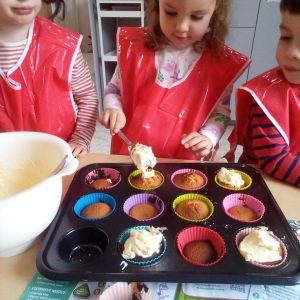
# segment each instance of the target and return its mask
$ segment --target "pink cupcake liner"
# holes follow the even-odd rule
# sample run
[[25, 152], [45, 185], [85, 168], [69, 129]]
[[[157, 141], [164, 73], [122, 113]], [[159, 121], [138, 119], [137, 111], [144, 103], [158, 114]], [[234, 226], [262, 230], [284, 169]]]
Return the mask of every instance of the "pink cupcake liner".
[[[236, 193], [238, 194], [231, 194], [227, 196], [223, 199], [223, 207], [225, 212], [229, 217], [238, 221], [249, 223], [253, 223], [259, 221], [263, 216], [265, 212], [265, 207], [263, 203], [261, 201], [254, 197], [246, 194]], [[231, 208], [235, 206], [242, 206], [245, 205], [252, 209], [257, 215], [258, 217], [256, 220], [250, 221], [241, 220], [236, 217], [232, 215], [227, 211]]]
[[[245, 261], [256, 266], [266, 268], [273, 268], [281, 266], [286, 260], [287, 258], [287, 249], [284, 243], [275, 235], [272, 236], [281, 243], [280, 244], [280, 245], [283, 252], [283, 258], [281, 261], [272, 263], [262, 263], [254, 261]], [[246, 228], [240, 229], [236, 235], [235, 240], [236, 247], [239, 253], [239, 245], [244, 238], [245, 237], [254, 229], [256, 228], [254, 227], [250, 227]], [[241, 254], [240, 255], [244, 258]]]
[[[97, 168], [99, 169], [95, 169], [87, 174], [85, 178], [85, 183], [91, 188], [95, 190], [103, 190], [110, 189], [116, 186], [121, 180], [121, 176], [120, 172], [115, 169], [111, 168]], [[98, 189], [91, 186], [91, 185], [94, 181], [98, 179], [111, 179], [112, 183], [113, 183], [111, 186], [105, 187]]]
[[[178, 235], [176, 241], [178, 250], [182, 258], [189, 263], [200, 266], [204, 266], [207, 267], [212, 266], [218, 263], [225, 256], [226, 252], [226, 245], [224, 239], [215, 231], [205, 227], [195, 226], [193, 227], [189, 227], [182, 230]], [[210, 263], [206, 264], [198, 263], [186, 257], [183, 252], [184, 248], [188, 243], [194, 241], [198, 240], [207, 240], [211, 242], [214, 247], [217, 254], [217, 259]]]
[[[165, 206], [163, 200], [157, 196], [152, 194], [146, 193], [142, 193], [140, 194], [136, 194], [129, 197], [125, 202], [123, 206], [124, 211], [129, 217], [141, 222], [144, 221], [149, 221], [153, 220], [157, 218], [161, 215], [164, 210]], [[131, 208], [140, 204], [150, 204], [154, 206], [158, 211], [158, 213], [155, 217], [146, 219], [144, 220], [138, 220], [131, 216], [129, 214]]]
[[[181, 169], [174, 172], [171, 176], [171, 180], [174, 186], [175, 186], [180, 189], [186, 190], [193, 191], [197, 190], [202, 189], [206, 186], [208, 181], [207, 176], [203, 173], [195, 169], [191, 169], [185, 168], [187, 169]], [[185, 174], [187, 173], [194, 173], [200, 176], [204, 179], [204, 183], [200, 187], [192, 188], [185, 188], [174, 183], [174, 177], [179, 174]]]

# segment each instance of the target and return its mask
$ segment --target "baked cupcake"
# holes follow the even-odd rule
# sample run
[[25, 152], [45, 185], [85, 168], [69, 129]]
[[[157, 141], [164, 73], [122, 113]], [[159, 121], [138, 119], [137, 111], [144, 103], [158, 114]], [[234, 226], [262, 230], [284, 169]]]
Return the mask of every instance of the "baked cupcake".
[[232, 194], [225, 197], [223, 201], [223, 207], [227, 215], [232, 218], [239, 221], [248, 222], [255, 222], [261, 219], [265, 212], [265, 208], [262, 202], [250, 195], [237, 193], [238, 194]]
[[245, 229], [240, 230], [236, 236], [236, 245], [239, 252], [244, 259], [248, 262], [257, 266], [269, 268], [272, 267], [277, 267], [281, 265], [286, 259], [287, 255], [287, 251], [286, 247], [282, 241], [276, 236], [266, 227], [260, 226], [262, 227], [243, 228]]
[[111, 196], [107, 194], [103, 193], [92, 193], [94, 194], [89, 194], [82, 197], [77, 200], [74, 206], [74, 211], [77, 216], [82, 219], [87, 220], [98, 220], [102, 219], [111, 215], [115, 209], [116, 205], [115, 199]]
[[130, 174], [128, 180], [131, 186], [137, 189], [142, 190], [151, 190], [155, 189], [159, 187], [163, 184], [164, 180], [164, 179], [163, 175], [159, 172], [155, 170], [152, 170], [148, 172], [152, 174], [148, 176], [143, 173], [139, 170], [136, 170]]
[[181, 189], [188, 190], [197, 190], [203, 188], [207, 183], [207, 177], [201, 172], [197, 170], [193, 169], [182, 169], [177, 171], [172, 174], [171, 179], [172, 183], [177, 187]]
[[222, 167], [218, 172], [215, 177], [215, 182], [220, 186], [227, 189], [234, 190], [243, 190], [249, 188], [252, 183], [252, 181], [251, 177], [247, 174], [241, 171], [233, 169], [229, 169]]
[[204, 227], [196, 226], [198, 227], [190, 227], [186, 228], [179, 233], [177, 237], [177, 247], [180, 254], [183, 259], [189, 263], [196, 265], [203, 266], [211, 266], [219, 262], [223, 258], [226, 253], [226, 246], [224, 241], [222, 237], [216, 232], [208, 228]]
[[176, 215], [185, 220], [195, 222], [205, 221], [212, 215], [214, 208], [212, 203], [209, 199], [202, 195], [198, 194], [194, 194], [185, 194], [178, 197], [174, 200], [173, 205], [174, 210]]
[[164, 255], [166, 248], [166, 241], [163, 235], [159, 229], [154, 227], [146, 226], [135, 226], [137, 227], [130, 228], [124, 231], [121, 235], [118, 241], [118, 249], [122, 257], [128, 262], [139, 265], [148, 265], [153, 263], [157, 261]]
[[98, 168], [88, 173], [85, 179], [85, 183], [90, 187], [96, 190], [102, 190], [112, 188], [116, 186], [120, 181], [121, 180], [121, 176], [120, 172], [112, 168]]
[[132, 218], [141, 221], [149, 221], [154, 219], [161, 215], [164, 209], [164, 204], [162, 200], [158, 196], [151, 194], [145, 193], [133, 195], [126, 200], [123, 206], [124, 212]]

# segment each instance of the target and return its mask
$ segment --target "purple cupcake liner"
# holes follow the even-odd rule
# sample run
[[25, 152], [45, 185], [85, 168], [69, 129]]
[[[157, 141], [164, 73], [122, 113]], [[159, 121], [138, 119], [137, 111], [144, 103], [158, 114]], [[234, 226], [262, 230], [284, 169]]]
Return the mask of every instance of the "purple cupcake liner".
[[[129, 197], [125, 202], [123, 206], [124, 211], [129, 217], [141, 222], [144, 221], [149, 221], [153, 220], [157, 218], [163, 213], [165, 206], [163, 200], [157, 196], [149, 193], [142, 193], [140, 194], [136, 194]], [[137, 205], [139, 205], [140, 204], [150, 204], [154, 206], [158, 211], [158, 214], [152, 218], [150, 218], [143, 220], [138, 220], [131, 216], [130, 215], [129, 213], [131, 209], [132, 208]]]
[[[116, 186], [121, 180], [121, 176], [120, 172], [115, 169], [111, 168], [97, 168], [99, 169], [95, 169], [87, 174], [85, 178], [85, 184], [89, 186], [91, 188], [95, 190], [103, 190], [110, 189]], [[111, 180], [113, 184], [111, 186], [105, 187], [98, 189], [91, 186], [92, 183], [98, 179], [109, 179]]]
[[[236, 193], [238, 194], [231, 194], [227, 196], [223, 199], [223, 207], [225, 212], [229, 217], [238, 221], [250, 223], [253, 223], [259, 221], [264, 215], [265, 211], [265, 207], [263, 203], [261, 201], [254, 197], [246, 194]], [[252, 209], [257, 215], [258, 217], [256, 220], [250, 221], [241, 220], [238, 218], [232, 215], [227, 211], [231, 208], [235, 206], [242, 206], [245, 205]]]
[[[180, 189], [191, 191], [199, 190], [203, 188], [207, 185], [208, 179], [206, 175], [200, 171], [195, 169], [191, 169], [185, 168], [187, 169], [181, 169], [174, 172], [171, 176], [171, 181], [173, 185]], [[179, 174], [186, 174], [189, 173], [194, 173], [202, 177], [204, 181], [203, 185], [199, 186], [201, 187], [189, 188], [185, 188], [174, 183], [174, 177]]]
[[[285, 245], [282, 240], [277, 237], [277, 236], [273, 234], [273, 237], [277, 240], [279, 241], [283, 254], [283, 257], [281, 261], [272, 263], [264, 263], [253, 261], [245, 261], [251, 264], [259, 267], [268, 268], [273, 268], [281, 266], [286, 260], [287, 258], [287, 249]], [[239, 253], [240, 253], [239, 249], [239, 245], [244, 238], [245, 237], [254, 229], [257, 229], [254, 227], [250, 227], [246, 228], [240, 229], [236, 235], [235, 240], [236, 247]], [[240, 254], [243, 258], [244, 258], [242, 254]]]

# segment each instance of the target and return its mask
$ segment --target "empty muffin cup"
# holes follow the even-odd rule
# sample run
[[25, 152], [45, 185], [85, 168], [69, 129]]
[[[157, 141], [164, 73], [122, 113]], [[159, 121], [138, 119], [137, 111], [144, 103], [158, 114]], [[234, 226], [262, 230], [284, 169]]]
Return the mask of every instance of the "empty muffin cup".
[[114, 211], [116, 207], [116, 201], [111, 195], [104, 193], [94, 193], [83, 196], [77, 200], [74, 206], [74, 213], [81, 219], [89, 221], [98, 221], [110, 216]]
[[[166, 240], [164, 236], [162, 236], [162, 241], [161, 242], [159, 251], [152, 254], [151, 256], [147, 257], [143, 257], [138, 255], [138, 254], [133, 258], [131, 258], [125, 257], [123, 252], [125, 243], [130, 237], [132, 228], [133, 229], [138, 230], [143, 230], [150, 231], [151, 226], [134, 226], [136, 227], [129, 228], [120, 234], [117, 244], [117, 248], [120, 254], [124, 260], [130, 263], [141, 266], [151, 265], [161, 259], [165, 253], [167, 245], [167, 244]], [[149, 240], [147, 238], [143, 240], [148, 244], [145, 246], [142, 241], [137, 242], [135, 247], [131, 247], [133, 250], [133, 248], [138, 252], [145, 254], [145, 252], [150, 248], [148, 247], [152, 247], [154, 243]], [[141, 247], [147, 247], [145, 249]], [[133, 243], [135, 243], [134, 240]]]
[[171, 180], [175, 187], [180, 188], [180, 189], [192, 191], [197, 190], [204, 188], [207, 184], [207, 178], [205, 174], [195, 169], [182, 169], [175, 171], [171, 176]]
[[85, 183], [91, 188], [95, 190], [104, 190], [112, 188], [116, 186], [121, 180], [121, 176], [120, 172], [115, 169], [111, 168], [97, 168], [87, 174], [85, 178]]
[[70, 231], [64, 236], [59, 244], [58, 250], [60, 255], [63, 260], [68, 262], [72, 264], [83, 264], [90, 263], [102, 256], [106, 249], [108, 245], [108, 238], [106, 233], [99, 229], [94, 227], [85, 227]]
[[239, 170], [233, 169], [229, 169], [232, 170], [236, 173], [240, 175], [244, 182], [244, 185], [240, 187], [235, 187], [228, 184], [226, 184], [222, 182], [218, 179], [218, 174], [216, 174], [215, 179], [215, 183], [221, 187], [225, 189], [237, 191], [248, 189], [251, 185], [252, 184], [252, 180], [250, 176], [247, 174]]
[[227, 196], [223, 199], [223, 207], [225, 212], [229, 217], [238, 221], [251, 223], [259, 221], [263, 216], [265, 212], [265, 207], [263, 203], [255, 197], [245, 194], [236, 193], [238, 194], [231, 194]]
[[143, 176], [141, 171], [139, 170], [135, 170], [129, 175], [128, 180], [129, 184], [134, 188], [140, 190], [148, 191], [149, 190], [153, 190], [159, 188], [164, 182], [164, 177], [162, 173], [156, 170], [154, 170], [154, 176], [149, 177], [145, 177]]
[[[281, 266], [285, 262], [287, 258], [287, 249], [284, 243], [275, 235], [265, 227], [247, 227], [239, 230], [236, 235], [235, 240], [236, 247], [241, 256], [245, 259], [245, 261], [256, 266], [266, 268], [272, 268]], [[248, 247], [247, 253], [240, 248], [241, 244], [245, 238], [255, 230], [260, 229], [267, 231], [271, 235], [268, 237], [262, 237], [260, 242], [256, 236], [254, 242], [250, 241], [250, 247]], [[281, 258], [271, 261], [270, 257], [274, 256], [274, 252], [270, 251], [275, 251]], [[277, 249], [274, 244], [274, 240], [278, 245]], [[256, 259], [253, 258], [255, 254]], [[273, 245], [269, 244], [272, 242]]]
[[[212, 266], [216, 264], [225, 256], [226, 252], [226, 245], [224, 239], [215, 231], [205, 227], [195, 226], [183, 229], [178, 235], [176, 240], [177, 248], [179, 252], [181, 257], [187, 262], [195, 265], [207, 267]], [[197, 245], [197, 242], [206, 243]], [[195, 248], [191, 249], [190, 245], [191, 245]], [[187, 253], [187, 247], [189, 247], [189, 251]], [[202, 245], [204, 247], [201, 249]]]
[[192, 222], [204, 222], [213, 214], [214, 210], [214, 206], [212, 202], [208, 198], [203, 195], [194, 193], [187, 193], [189, 194], [184, 194], [177, 197], [173, 202], [173, 209], [176, 215], [180, 218], [187, 221]]
[[159, 217], [162, 213], [164, 209], [164, 203], [161, 198], [155, 195], [147, 193], [142, 193], [140, 194], [136, 194], [129, 197], [125, 202], [123, 206], [124, 212], [130, 217], [139, 221], [150, 221]]

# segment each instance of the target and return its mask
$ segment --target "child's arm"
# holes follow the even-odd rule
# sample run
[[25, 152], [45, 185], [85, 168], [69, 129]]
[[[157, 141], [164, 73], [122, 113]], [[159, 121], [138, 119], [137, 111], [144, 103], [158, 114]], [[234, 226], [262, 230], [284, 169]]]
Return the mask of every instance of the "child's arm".
[[289, 147], [279, 132], [262, 110], [258, 104], [253, 99], [253, 101], [250, 107], [250, 119], [246, 136], [244, 142], [244, 152], [240, 160], [240, 162], [256, 163], [264, 172], [273, 177], [291, 184], [298, 186], [300, 186], [300, 157], [291, 153]]
[[104, 126], [110, 130], [112, 135], [116, 133], [125, 126], [126, 122], [126, 118], [122, 107], [120, 89], [120, 78], [118, 65], [115, 70], [114, 74], [111, 80], [106, 87], [104, 92], [103, 107], [104, 109], [102, 113], [99, 118], [99, 122]]
[[82, 156], [88, 153], [91, 141], [95, 130], [96, 122], [98, 114], [98, 101], [93, 81], [92, 80], [88, 65], [81, 52], [79, 51], [75, 61], [74, 67], [72, 75], [71, 86], [72, 91], [78, 110], [75, 130], [69, 142], [72, 149], [73, 154], [75, 157]]
[[199, 132], [193, 132], [183, 136], [181, 142], [186, 149], [190, 149], [197, 157], [202, 158], [208, 156], [212, 152], [214, 148], [217, 144], [224, 133], [230, 119], [230, 110], [229, 106], [230, 100], [230, 93], [227, 93], [223, 99], [219, 103], [209, 118]]

